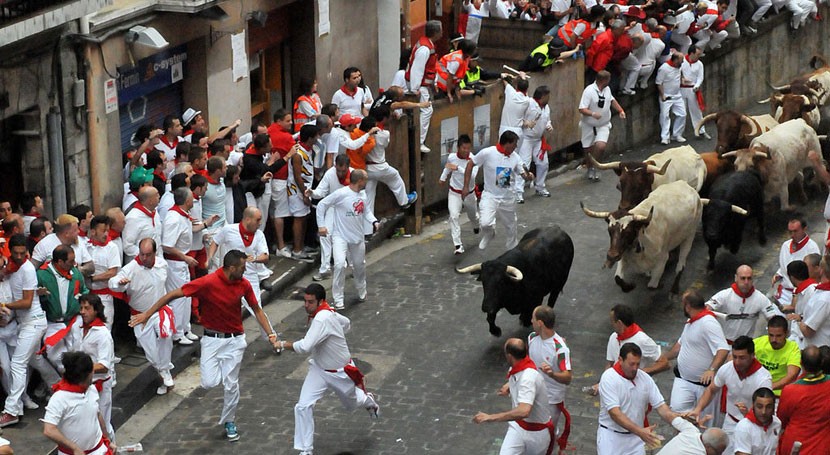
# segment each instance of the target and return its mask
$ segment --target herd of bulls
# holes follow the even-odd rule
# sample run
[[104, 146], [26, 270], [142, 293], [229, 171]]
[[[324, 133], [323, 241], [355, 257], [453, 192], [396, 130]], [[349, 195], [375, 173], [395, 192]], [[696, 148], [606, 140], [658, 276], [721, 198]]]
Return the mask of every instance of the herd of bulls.
[[[613, 170], [619, 177], [620, 202], [615, 211], [597, 211], [581, 206], [586, 216], [606, 220], [610, 239], [605, 266], [616, 264], [615, 281], [625, 293], [636, 286], [626, 279], [634, 273], [649, 275], [648, 289], [658, 288], [671, 251], [678, 250], [677, 271], [670, 291], [677, 294], [680, 280], [699, 222], [703, 222], [703, 236], [709, 250], [708, 268], [713, 269], [717, 249], [724, 246], [734, 254], [738, 252], [746, 219], [754, 217], [757, 222], [759, 243], [765, 244], [764, 205], [778, 196], [782, 210], [790, 210], [789, 189], [794, 188], [802, 203], [806, 201], [803, 186], [803, 170], [811, 167], [810, 153], [821, 154], [821, 143], [830, 128], [830, 67], [824, 59], [816, 56], [809, 62], [815, 70], [779, 88], [764, 102], [772, 105], [771, 115], [750, 116], [729, 110], [708, 115], [695, 127], [714, 121], [717, 127], [717, 144], [715, 152], [699, 153], [686, 144], [653, 155], [641, 162], [593, 163], [600, 170]], [[478, 274], [484, 288], [482, 310], [486, 313], [491, 335], [500, 336], [501, 331], [495, 324], [496, 313], [502, 308], [519, 315], [523, 325], [529, 325], [532, 311], [549, 294], [548, 305], [553, 306], [568, 277], [573, 258], [573, 242], [566, 232], [556, 226], [527, 232], [517, 247], [492, 260], [461, 269], [457, 272]]]

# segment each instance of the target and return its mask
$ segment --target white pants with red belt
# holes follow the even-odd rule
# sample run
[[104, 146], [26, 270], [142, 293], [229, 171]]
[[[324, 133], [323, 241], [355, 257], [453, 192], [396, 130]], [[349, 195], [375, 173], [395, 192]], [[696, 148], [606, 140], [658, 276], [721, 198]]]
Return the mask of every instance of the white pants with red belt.
[[[103, 444], [96, 449], [89, 452], [84, 452], [90, 455], [106, 455], [108, 452], [107, 446]], [[58, 450], [57, 454], [62, 455], [73, 455], [72, 453], [68, 453], [61, 450]]]
[[42, 318], [38, 320], [19, 323], [17, 345], [11, 358], [11, 365], [10, 369], [11, 381], [10, 390], [5, 402], [4, 412], [17, 416], [23, 413], [22, 397], [28, 383], [28, 368], [30, 361], [40, 347], [46, 328], [46, 319]]
[[349, 411], [359, 408], [368, 408], [376, 406], [375, 400], [361, 389], [356, 387], [353, 381], [341, 368], [334, 372], [328, 372], [318, 366], [313, 359], [310, 359], [308, 372], [302, 387], [299, 400], [294, 409], [295, 421], [294, 448], [300, 451], [312, 451], [314, 432], [313, 407], [327, 392], [332, 391], [337, 395], [345, 409]]
[[103, 382], [101, 391], [99, 393], [99, 410], [105, 423], [107, 426], [108, 437], [110, 440], [114, 440], [115, 432], [111, 424], [112, 404], [112, 386], [114, 378], [111, 378]]
[[240, 397], [239, 376], [242, 359], [247, 345], [244, 334], [239, 336], [227, 338], [220, 338], [204, 336], [200, 339], [201, 345], [200, 370], [202, 388], [209, 389], [223, 383], [224, 391], [223, 408], [219, 421], [219, 425], [229, 422], [234, 422]]
[[505, 436], [500, 450], [499, 455], [545, 455], [550, 443], [550, 433], [547, 429], [536, 431], [529, 431], [522, 428], [515, 422], [510, 421], [508, 425], [508, 430]]
[[449, 225], [453, 244], [457, 246], [462, 244], [461, 235], [460, 218], [462, 211], [466, 212], [468, 219], [473, 225], [477, 227], [479, 222], [479, 216], [477, 202], [474, 192], [468, 193], [466, 198], [462, 200], [462, 195], [456, 192], [451, 189], [448, 194]]
[[[62, 365], [61, 361], [63, 353], [67, 351], [66, 341], [62, 340], [47, 350], [45, 354], [35, 354], [30, 362], [31, 366], [37, 370], [41, 375], [42, 379], [50, 386], [56, 384], [60, 379], [60, 373], [62, 370]], [[47, 322], [47, 327], [42, 339], [44, 339], [53, 335], [67, 326], [64, 322]]]
[[597, 430], [597, 455], [645, 455], [645, 443], [637, 436], [630, 433], [624, 434], [616, 432], [610, 429], [599, 426]]
[[[697, 94], [692, 87], [680, 87], [681, 95], [686, 105], [692, 127], [695, 128], [697, 124], [701, 121], [703, 117], [697, 99]], [[705, 132], [705, 126], [700, 129], [701, 134]], [[699, 135], [697, 130], [694, 131], [695, 136]]]
[[[185, 332], [190, 332], [191, 302], [191, 297], [183, 297], [171, 301], [169, 305], [173, 311], [175, 319], [175, 323], [176, 333], [172, 336], [176, 340], [182, 338]], [[180, 288], [190, 281], [190, 275], [189, 268], [186, 262], [175, 260], [167, 260], [168, 268], [167, 280], [165, 286], [167, 292]]]
[[714, 49], [720, 46], [721, 43], [728, 37], [728, 33], [726, 30], [716, 31], [709, 29], [699, 31], [692, 36], [697, 40], [696, 47], [703, 50], [710, 49]]
[[359, 296], [365, 296], [367, 292], [366, 274], [365, 267], [365, 243], [361, 241], [356, 243], [349, 243], [341, 236], [334, 234], [330, 234], [332, 241], [332, 253], [334, 261], [334, 269], [332, 279], [332, 297], [334, 302], [339, 305], [344, 303], [344, 296], [346, 272], [346, 261], [349, 257], [353, 266], [353, 274], [355, 286]]
[[[134, 326], [134, 333], [140, 345], [145, 350], [145, 356], [150, 364], [158, 371], [170, 371], [173, 367], [171, 360], [171, 356], [173, 345], [172, 332], [169, 336], [162, 338], [160, 335], [160, 317], [157, 311], [143, 324]], [[170, 331], [169, 326], [166, 330]]]

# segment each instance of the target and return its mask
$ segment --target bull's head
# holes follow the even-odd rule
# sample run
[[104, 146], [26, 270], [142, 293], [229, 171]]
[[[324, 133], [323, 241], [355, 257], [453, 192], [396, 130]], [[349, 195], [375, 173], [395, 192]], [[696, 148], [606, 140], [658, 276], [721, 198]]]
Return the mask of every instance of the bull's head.
[[474, 275], [478, 275], [478, 280], [482, 282], [484, 294], [484, 298], [482, 302], [482, 311], [489, 314], [495, 313], [504, 306], [504, 302], [516, 298], [517, 285], [523, 281], [523, 274], [519, 269], [515, 267], [497, 260], [491, 260], [485, 262], [472, 265], [461, 269], [457, 269], [457, 273], [469, 273]]
[[748, 215], [747, 211], [740, 207], [718, 199], [700, 199], [703, 204], [703, 214], [704, 240], [708, 243], [715, 243], [719, 244], [723, 242], [727, 235], [736, 229], [733, 221], [734, 219], [733, 213], [744, 217]]
[[781, 123], [794, 119], [803, 118], [812, 124], [812, 119], [808, 117], [809, 113], [817, 107], [808, 95], [801, 95], [787, 94], [785, 95], [777, 95], [773, 104], [773, 116]]
[[710, 114], [703, 118], [696, 126], [695, 132], [699, 133], [700, 129], [708, 122], [713, 121], [716, 123], [717, 131], [717, 139], [716, 152], [720, 155], [739, 146], [742, 142], [749, 143], [745, 139], [748, 137], [754, 137], [761, 134], [759, 127], [746, 115], [731, 110]]
[[621, 199], [618, 208], [621, 210], [627, 210], [634, 207], [645, 199], [651, 191], [654, 179], [654, 174], [664, 175], [666, 172], [671, 160], [667, 160], [662, 167], [657, 167], [654, 161], [640, 162], [624, 162], [598, 163], [589, 153], [588, 158], [592, 166], [601, 170], [612, 169], [620, 178], [618, 188], [621, 193]]
[[650, 209], [648, 216], [645, 216], [633, 214], [626, 210], [618, 210], [612, 213], [608, 212], [598, 212], [588, 209], [581, 203], [582, 210], [587, 216], [595, 218], [603, 218], [608, 224], [608, 229], [610, 240], [610, 245], [607, 253], [607, 257], [603, 267], [607, 268], [619, 261], [624, 253], [634, 246], [639, 249], [638, 239], [640, 232], [648, 226], [651, 221], [653, 216], [654, 208]]
[[771, 160], [770, 150], [766, 145], [760, 144], [752, 144], [749, 148], [741, 149], [725, 153], [722, 157], [734, 157], [735, 159], [734, 164], [737, 171], [742, 171], [754, 168], [760, 171], [763, 168], [762, 163]]

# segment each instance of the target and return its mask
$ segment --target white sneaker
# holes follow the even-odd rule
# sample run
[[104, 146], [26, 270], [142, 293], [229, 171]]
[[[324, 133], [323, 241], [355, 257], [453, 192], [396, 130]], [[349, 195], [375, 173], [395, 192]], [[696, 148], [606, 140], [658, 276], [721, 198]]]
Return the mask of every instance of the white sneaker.
[[495, 233], [491, 231], [490, 233], [485, 233], [482, 237], [479, 243], [479, 249], [483, 250], [486, 249], [489, 243], [495, 235]]
[[708, 140], [710, 140], [713, 138], [705, 131], [701, 133], [703, 137], [704, 137]]
[[285, 246], [284, 248], [276, 250], [276, 255], [281, 257], [290, 258], [291, 258], [291, 249], [289, 246]]
[[536, 190], [536, 195], [542, 197], [550, 197], [551, 195], [549, 191], [545, 189], [540, 189], [542, 190]]
[[670, 141], [668, 140], [670, 139], [663, 139], [659, 142], [664, 145], [668, 145]]
[[328, 271], [316, 274], [312, 277], [313, 281], [323, 281], [331, 277], [331, 272], [329, 271]]
[[159, 374], [163, 381], [165, 387], [173, 387], [175, 384], [171, 374], [169, 370], [162, 370], [164, 371], [159, 371]]
[[379, 406], [377, 402], [373, 393], [370, 392], [365, 394], [371, 399], [375, 404], [366, 408], [365, 409], [369, 412], [370, 416], [370, 418], [375, 419], [379, 419], [380, 412], [379, 410]]
[[338, 310], [341, 310], [345, 308], [345, 306], [343, 302], [334, 302], [334, 308]]
[[195, 341], [199, 340], [199, 336], [196, 335], [191, 332], [185, 332], [185, 338], [190, 340]]
[[463, 245], [456, 245], [455, 247], [454, 254], [456, 255], [460, 255], [464, 253], [465, 251]]
[[358, 298], [358, 302], [365, 302], [367, 297], [367, 291], [364, 290], [362, 293], [359, 293]]
[[423, 153], [430, 153], [431, 151], [432, 150], [425, 145], [423, 143], [420, 147], [420, 151]]
[[113, 363], [116, 364], [120, 364], [123, 358], [115, 356], [113, 359]]
[[673, 140], [679, 143], [684, 143], [688, 141], [682, 136], [678, 136], [674, 138], [673, 139]]
[[167, 394], [168, 390], [168, 387], [162, 385], [157, 388], [156, 393], [158, 395], [163, 395]]
[[30, 410], [35, 410], [39, 408], [39, 405], [31, 399], [28, 395], [24, 394], [22, 397], [23, 404], [25, 409]]
[[173, 341], [176, 341], [178, 344], [183, 345], [191, 345], [195, 343], [190, 339], [185, 336], [183, 337]]

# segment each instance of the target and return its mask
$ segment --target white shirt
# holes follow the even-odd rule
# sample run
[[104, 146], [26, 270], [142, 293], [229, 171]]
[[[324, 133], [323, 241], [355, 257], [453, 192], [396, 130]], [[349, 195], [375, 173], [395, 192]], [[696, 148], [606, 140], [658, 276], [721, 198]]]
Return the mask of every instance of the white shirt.
[[333, 94], [331, 102], [339, 107], [341, 114], [349, 114], [360, 117], [363, 117], [363, 108], [368, 99], [369, 107], [371, 104], [371, 94], [367, 94], [367, 92], [364, 88], [357, 86], [354, 96], [350, 96], [341, 89], [339, 89]]
[[[457, 153], [451, 153], [447, 159], [447, 165], [453, 165], [457, 167], [455, 170], [450, 170], [445, 166], [439, 179], [442, 182], [446, 182], [449, 177], [449, 187], [458, 191], [463, 190], [464, 181], [464, 177], [468, 163], [471, 163], [471, 156], [466, 159], [459, 158]], [[472, 191], [475, 186], [475, 180], [478, 170], [478, 166], [473, 166], [472, 174], [470, 178], [468, 191]]]
[[122, 232], [123, 246], [124, 254], [127, 261], [138, 255], [139, 251], [139, 242], [145, 238], [151, 238], [156, 241], [157, 249], [157, 256], [161, 256], [162, 252], [161, 247], [162, 232], [163, 226], [158, 213], [153, 211], [153, 219], [137, 208], [134, 208], [125, 215], [125, 226]]
[[[103, 246], [97, 246], [90, 243], [89, 248], [95, 268], [94, 274], [97, 275], [107, 272], [110, 268], [120, 268], [122, 264], [122, 255], [117, 245], [111, 241]], [[90, 281], [90, 289], [97, 290], [108, 288], [106, 281]]]
[[526, 128], [522, 130], [522, 135], [525, 139], [536, 140], [541, 140], [547, 128], [551, 127], [550, 116], [550, 110], [547, 104], [542, 108], [537, 101], [531, 98], [525, 114], [526, 115], [525, 120], [535, 122], [534, 128]]
[[386, 149], [389, 145], [391, 140], [391, 133], [387, 130], [379, 130], [375, 136], [375, 145], [371, 151], [365, 157], [367, 164], [370, 162], [378, 164], [384, 163], [386, 162], [385, 153]]
[[[508, 379], [508, 384], [513, 408], [517, 408], [519, 404], [527, 404], [531, 405], [531, 410], [529, 415], [523, 420], [529, 423], [547, 423], [551, 418], [551, 414], [548, 402], [548, 394], [545, 387], [545, 382], [542, 373], [534, 369], [524, 369], [512, 375]], [[514, 422], [510, 422], [511, 426], [519, 426]]]
[[690, 26], [695, 20], [695, 16], [693, 10], [687, 10], [682, 13], [677, 15], [676, 14], [677, 23], [672, 33], [686, 34]]
[[477, 154], [472, 155], [471, 159], [473, 164], [478, 166], [484, 173], [484, 192], [488, 193], [496, 199], [503, 199], [507, 200], [515, 197], [513, 190], [515, 179], [520, 178], [523, 171], [523, 164], [521, 158], [514, 152], [507, 156], [498, 151], [495, 145], [480, 150]]
[[803, 316], [803, 323], [812, 329], [816, 332], [814, 336], [810, 337], [805, 336], [804, 339], [805, 344], [812, 344], [817, 346], [830, 345], [830, 291], [825, 291], [817, 290], [808, 303]]
[[[579, 105], [579, 109], [588, 109], [593, 112], [599, 112], [601, 115], [600, 119], [596, 119], [590, 116], [580, 115], [580, 122], [590, 126], [604, 126], [610, 123], [611, 119], [611, 104], [614, 98], [609, 86], [600, 91], [596, 83], [592, 83], [584, 89]], [[604, 99], [603, 107], [599, 107], [599, 100]]]
[[344, 336], [350, 329], [350, 319], [333, 311], [324, 310], [317, 313], [311, 322], [305, 337], [293, 343], [293, 350], [299, 354], [310, 354], [313, 362], [323, 370], [338, 370], [350, 363], [351, 355]]
[[706, 303], [713, 311], [725, 313], [725, 320], [721, 321], [725, 338], [733, 341], [742, 336], [752, 336], [759, 315], [763, 315], [768, 320], [773, 316], [781, 314], [777, 307], [761, 292], [755, 289], [749, 298], [743, 300], [731, 287], [718, 292]]
[[24, 234], [27, 238], [30, 234], [30, 229], [32, 221], [37, 218], [35, 216], [25, 215], [22, 216], [22, 217], [24, 224]]
[[99, 395], [95, 387], [90, 385], [84, 394], [60, 390], [54, 393], [47, 404], [45, 414], [42, 421], [56, 426], [65, 437], [75, 443], [84, 451], [91, 450], [100, 442], [103, 435], [98, 418], [99, 407], [98, 403]]
[[464, 11], [468, 14], [467, 25], [465, 33], [465, 38], [473, 41], [477, 43], [482, 25], [482, 18], [490, 16], [490, 5], [486, 2], [482, 2], [479, 8], [476, 8], [472, 2], [468, 1], [463, 4]]
[[680, 94], [681, 73], [680, 69], [671, 66], [668, 61], [659, 67], [656, 78], [655, 85], [663, 85], [663, 92], [665, 96], [676, 96]]
[[162, 247], [174, 248], [183, 253], [187, 253], [192, 249], [193, 225], [190, 218], [182, 216], [180, 213], [171, 210], [168, 215], [163, 224], [162, 242], [161, 243]]
[[[430, 49], [425, 46], [418, 46], [412, 59], [409, 69], [410, 76], [409, 83], [409, 89], [413, 92], [418, 92], [423, 82], [423, 79], [425, 74], [426, 66], [430, 56]], [[342, 107], [340, 112], [343, 112]]]
[[213, 234], [223, 227], [227, 222], [225, 217], [226, 211], [226, 203], [225, 201], [227, 192], [224, 183], [224, 179], [220, 178], [218, 184], [208, 183], [205, 195], [201, 198], [202, 219], [206, 219], [214, 215], [218, 216], [217, 221], [209, 227], [203, 230], [203, 234]]
[[[32, 256], [32, 260], [42, 263], [52, 260], [52, 256], [54, 249], [62, 243], [55, 233], [48, 235], [38, 242], [33, 250]], [[75, 260], [76, 264], [81, 265], [86, 263], [92, 261], [89, 251], [83, 242], [79, 239], [72, 247], [75, 254]]]
[[[192, 233], [191, 247], [191, 251], [198, 251], [204, 248], [203, 238], [204, 234], [204, 230], [200, 230]], [[193, 206], [190, 211], [190, 214], [193, 219], [201, 222], [205, 221], [202, 215], [202, 203], [201, 198], [197, 199], [194, 196]]]
[[633, 343], [640, 347], [642, 354], [640, 367], [644, 368], [652, 366], [659, 358], [661, 354], [661, 348], [644, 331], [639, 331], [634, 335], [620, 342], [616, 332], [611, 333], [607, 344], [606, 355], [606, 360], [613, 363], [617, 361], [619, 357], [619, 352], [622, 344], [629, 343]]
[[513, 5], [511, 2], [504, 0], [490, 0], [490, 9], [492, 17], [501, 18], [508, 18], [513, 9]]
[[363, 146], [367, 140], [371, 137], [368, 133], [363, 135], [356, 139], [351, 139], [350, 133], [338, 127], [334, 127], [327, 137], [325, 142], [326, 146], [326, 153], [339, 154], [345, 153], [345, 149], [357, 149]]
[[510, 84], [505, 84], [504, 93], [505, 97], [500, 124], [500, 126], [517, 130], [521, 130], [522, 126], [522, 120], [525, 118], [527, 109], [531, 98], [524, 93], [518, 91]]
[[[813, 313], [813, 310], [810, 304], [812, 296], [815, 294], [817, 283], [812, 283], [804, 288], [800, 293], [795, 293], [795, 289], [793, 292], [793, 302], [795, 306], [795, 313], [802, 315]], [[788, 339], [795, 341], [801, 350], [807, 347], [807, 345], [804, 341], [804, 337], [800, 329], [798, 320], [790, 321], [790, 333]]]
[[[564, 13], [570, 8], [572, 3], [571, 0], [553, 0], [550, 8], [552, 12], [560, 13]], [[559, 26], [564, 26], [570, 19], [570, 14], [566, 14], [561, 17], [558, 23]]]
[[[243, 252], [247, 255], [256, 257], [269, 252], [265, 237], [263, 232], [257, 229], [254, 233], [254, 238], [249, 246], [245, 246], [240, 231], [240, 223], [230, 224], [225, 226], [215, 234], [212, 241], [218, 245], [218, 252], [220, 259], [224, 257], [227, 252], [233, 250], [238, 250]], [[244, 277], [252, 283], [258, 283], [263, 279], [271, 275], [265, 264], [255, 262], [247, 262]]]
[[792, 294], [791, 290], [795, 287], [790, 280], [786, 272], [789, 263], [796, 260], [802, 260], [809, 254], [821, 254], [820, 250], [815, 241], [810, 238], [804, 246], [791, 254], [790, 247], [792, 243], [792, 238], [782, 243], [779, 254], [779, 267], [775, 274], [783, 278], [779, 283], [787, 293], [786, 303], [788, 305]]
[[[335, 191], [324, 198], [317, 205], [317, 218], [318, 226], [326, 226], [331, 229], [329, 235], [336, 235], [342, 238], [349, 244], [359, 243], [364, 241], [363, 229], [364, 225], [364, 220], [373, 223], [377, 220], [367, 206], [367, 197], [365, 191], [355, 192], [349, 187], [344, 187]], [[325, 219], [328, 210], [334, 211], [333, 226], [327, 226]]]
[[681, 67], [681, 78], [682, 85], [693, 85], [693, 89], [699, 89], [704, 81], [704, 68], [703, 63], [699, 60], [693, 63], [684, 58]]
[[641, 46], [633, 51], [634, 54], [641, 65], [646, 66], [654, 65], [662, 53], [665, 48], [665, 43], [660, 39], [652, 39], [647, 43], [645, 43]]
[[618, 408], [633, 422], [638, 425], [643, 424], [648, 404], [654, 409], [665, 403], [664, 399], [653, 379], [642, 370], [638, 370], [634, 380], [630, 380], [622, 376], [613, 368], [609, 368], [602, 374], [599, 384], [600, 405], [599, 424], [604, 426], [613, 431], [628, 433], [628, 430], [618, 425], [610, 416], [608, 411], [614, 408]]
[[15, 314], [18, 321], [21, 324], [38, 320], [45, 320], [45, 313], [42, 308], [37, 293], [38, 283], [35, 268], [31, 261], [27, 260], [20, 268], [19, 270], [8, 277], [10, 287], [13, 301], [21, 300], [23, 296], [23, 291], [34, 291], [31, 307], [28, 309], [19, 309], [15, 310]]
[[[345, 187], [346, 185], [341, 184], [336, 172], [336, 167], [332, 166], [324, 174], [317, 186], [317, 187], [312, 190], [312, 196], [316, 199], [322, 199], [333, 192]], [[354, 170], [350, 167], [349, 172]], [[349, 183], [347, 177], [347, 184]]]
[[766, 429], [762, 426], [755, 424], [747, 418], [743, 418], [736, 426], [731, 441], [735, 452], [740, 452], [753, 455], [775, 455], [777, 448], [782, 425], [780, 420], [777, 416], [773, 415], [772, 420]]
[[706, 455], [706, 449], [701, 439], [701, 434], [696, 426], [681, 417], [675, 417], [672, 422], [672, 426], [679, 432], [656, 454], [661, 455]]
[[[126, 292], [130, 298], [129, 306], [135, 310], [141, 312], [148, 310], [165, 294], [165, 284], [168, 272], [166, 261], [162, 258], [157, 257], [152, 268], [146, 268], [136, 260], [132, 260], [122, 267], [118, 274], [110, 279], [108, 284], [113, 291]], [[125, 285], [118, 284], [123, 277], [131, 281]]]
[[552, 370], [556, 372], [571, 371], [570, 351], [562, 337], [557, 334], [547, 339], [544, 339], [534, 332], [528, 338], [528, 354], [533, 361], [537, 366], [542, 377], [547, 391], [548, 399], [547, 403], [554, 405], [564, 401], [568, 385], [560, 383], [541, 371], [542, 364], [546, 363], [551, 366]]
[[[405, 70], [402, 69], [395, 72], [393, 77], [389, 86], [395, 86], [400, 87], [406, 90], [407, 88], [407, 83], [405, 77]], [[468, 29], [469, 31], [469, 24]]]
[[683, 379], [697, 382], [699, 378], [710, 366], [712, 361], [719, 350], [730, 350], [729, 346], [726, 341], [721, 326], [715, 317], [705, 316], [692, 323], [685, 323], [679, 342], [681, 346], [677, 361], [677, 366]]
[[[58, 273], [54, 267], [54, 263], [50, 263], [47, 268], [48, 271], [53, 274], [58, 288], [58, 292], [59, 304], [61, 308], [61, 315], [65, 314], [67, 309], [67, 301], [69, 292], [69, 288], [70, 280], [66, 279], [62, 274]], [[64, 316], [59, 316], [62, 318]]]
[[66, 339], [69, 351], [80, 351], [90, 355], [94, 363], [99, 363], [106, 367], [108, 371], [104, 373], [93, 373], [93, 381], [104, 379], [112, 376], [114, 363], [114, 345], [112, 337], [106, 326], [95, 326], [90, 328], [85, 336], [83, 333], [83, 320], [80, 314], [70, 329], [70, 332]]
[[161, 221], [163, 222], [167, 213], [174, 204], [174, 199], [172, 191], [165, 191], [164, 195], [161, 196], [160, 201], [156, 209]]
[[138, 201], [137, 197], [134, 193], [130, 192], [128, 184], [125, 184], [125, 193], [122, 200], [122, 211], [127, 212], [132, 205]]
[[733, 361], [729, 361], [719, 368], [713, 380], [716, 387], [727, 387], [726, 407], [726, 411], [728, 415], [724, 417], [724, 428], [732, 428], [743, 416], [734, 403], [743, 402], [748, 408], [752, 408], [752, 395], [758, 389], [764, 387], [772, 389], [772, 380], [770, 372], [762, 367], [752, 374], [743, 379], [739, 377]]

